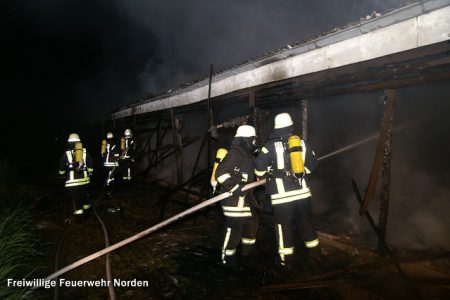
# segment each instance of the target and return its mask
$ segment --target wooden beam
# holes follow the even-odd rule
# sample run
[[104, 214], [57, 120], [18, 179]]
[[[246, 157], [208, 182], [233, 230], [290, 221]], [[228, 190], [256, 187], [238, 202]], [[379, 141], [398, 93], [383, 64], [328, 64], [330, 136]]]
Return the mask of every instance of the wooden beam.
[[181, 128], [180, 120], [175, 114], [174, 110], [172, 108], [171, 111], [171, 119], [172, 125], [173, 143], [176, 162], [176, 166], [177, 184], [181, 184], [183, 176], [182, 173], [183, 169], [182, 168], [183, 165], [182, 160], [182, 147], [181, 143], [180, 126]]
[[302, 116], [301, 126], [302, 124], [302, 135], [301, 139], [305, 140], [306, 142], [308, 139], [308, 117], [309, 113], [308, 111], [309, 109], [308, 104], [308, 100], [304, 99], [302, 101], [301, 99]]
[[368, 184], [365, 192], [362, 205], [360, 211], [361, 216], [366, 213], [368, 206], [372, 200], [375, 193], [377, 183], [379, 174], [383, 159], [384, 148], [387, 137], [389, 132], [388, 132], [390, 121], [394, 114], [394, 109], [396, 94], [396, 90], [386, 90], [386, 96], [387, 94], [384, 110], [383, 118], [380, 131], [380, 135], [376, 151], [374, 158]]
[[[378, 227], [383, 238], [385, 240], [386, 236], [388, 216], [389, 212], [390, 191], [391, 175], [391, 169], [392, 147], [392, 141], [394, 118], [394, 111], [387, 119], [386, 122], [387, 122], [386, 133], [384, 144], [383, 154], [382, 169], [382, 181], [380, 203], [380, 210], [378, 223]], [[395, 90], [386, 90], [385, 93], [385, 97], [391, 97], [395, 99]], [[383, 247], [380, 242], [378, 248], [381, 254], [387, 255], [383, 251]]]

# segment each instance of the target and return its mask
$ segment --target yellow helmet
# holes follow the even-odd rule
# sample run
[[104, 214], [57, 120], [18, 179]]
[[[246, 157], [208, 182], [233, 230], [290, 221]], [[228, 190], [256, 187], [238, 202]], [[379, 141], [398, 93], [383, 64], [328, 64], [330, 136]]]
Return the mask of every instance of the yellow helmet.
[[74, 133], [73, 133], [71, 134], [70, 134], [67, 141], [70, 143], [75, 142], [80, 142], [80, 139], [78, 134]]
[[114, 137], [112, 132], [108, 132], [107, 135], [107, 139], [112, 139]]

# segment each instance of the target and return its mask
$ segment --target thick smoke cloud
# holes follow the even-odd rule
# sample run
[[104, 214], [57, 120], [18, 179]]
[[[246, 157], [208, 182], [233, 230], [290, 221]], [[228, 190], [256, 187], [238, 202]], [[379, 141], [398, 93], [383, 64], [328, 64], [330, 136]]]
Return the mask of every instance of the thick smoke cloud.
[[267, 0], [253, 1], [228, 1], [224, 0], [210, 1], [189, 1], [175, 0], [168, 3], [160, 1], [124, 1], [120, 7], [134, 21], [141, 25], [156, 37], [160, 51], [146, 62], [146, 69], [141, 78], [142, 88], [150, 92], [167, 90], [181, 83], [207, 76], [210, 62], [214, 64], [216, 72], [240, 63], [263, 54], [343, 25], [358, 20], [374, 11], [383, 11], [398, 7], [406, 2], [393, 0], [385, 1], [368, 0], [364, 1], [344, 1], [345, 5], [340, 1], [299, 1], [291, 0], [279, 2]]
[[[82, 134], [93, 131], [83, 129], [87, 123], [92, 124], [108, 116], [111, 111], [145, 96], [161, 92], [185, 82], [207, 76], [210, 63], [214, 63], [216, 71], [240, 63], [269, 51], [358, 19], [375, 10], [380, 11], [401, 6], [405, 1], [357, 0], [339, 1], [290, 1], [276, 2], [267, 0], [257, 1], [181, 1], [114, 1], [100, 0], [90, 1], [52, 0], [32, 1], [2, 1], [3, 43], [2, 74], [5, 79], [0, 96], [8, 102], [8, 109], [2, 110], [1, 125], [13, 129], [6, 132], [7, 147], [2, 147], [0, 156], [19, 157], [26, 153], [17, 150], [26, 148], [28, 144], [43, 144], [55, 149], [55, 140], [63, 140], [70, 131], [76, 131]], [[51, 155], [46, 151], [42, 155]]]
[[[388, 240], [392, 245], [410, 249], [450, 249], [448, 212], [450, 208], [450, 172], [448, 168], [450, 164], [450, 141], [447, 136], [450, 129], [449, 113], [450, 105], [446, 99], [450, 91], [448, 81], [399, 89], [396, 104], [394, 121], [396, 126], [411, 124], [402, 130], [394, 132], [393, 139], [391, 173], [391, 195], [387, 235]], [[323, 223], [328, 224], [338, 233], [352, 233], [368, 245], [376, 246], [376, 238], [365, 217], [359, 216], [359, 205], [353, 193], [350, 182], [353, 177], [359, 185], [360, 192], [364, 193], [368, 181], [376, 146], [376, 140], [357, 148], [328, 159], [321, 161], [318, 173], [313, 183], [315, 199], [314, 208], [319, 220]], [[315, 146], [319, 156], [369, 136], [378, 131], [382, 109], [380, 99], [381, 93], [345, 95], [333, 98], [311, 100], [311, 143]], [[371, 215], [377, 220], [380, 204], [380, 195], [376, 194], [370, 206]], [[378, 189], [382, 180], [380, 176]]]
[[53, 0], [37, 1], [2, 2], [2, 20], [6, 25], [2, 37], [7, 55], [3, 55], [4, 64], [3, 73], [7, 79], [2, 97], [11, 99], [15, 110], [24, 109], [17, 116], [33, 118], [47, 127], [76, 126], [81, 122], [98, 120], [116, 108], [134, 101], [142, 96], [161, 92], [184, 82], [206, 76], [211, 62], [217, 71], [294, 42], [358, 19], [374, 10], [381, 11], [401, 5], [404, 1], [388, 0], [347, 1], [346, 5], [342, 5], [342, 1], [290, 1], [277, 2], [265, 0], [261, 1], [180, 1], [108, 1], [104, 0], [88, 1]]

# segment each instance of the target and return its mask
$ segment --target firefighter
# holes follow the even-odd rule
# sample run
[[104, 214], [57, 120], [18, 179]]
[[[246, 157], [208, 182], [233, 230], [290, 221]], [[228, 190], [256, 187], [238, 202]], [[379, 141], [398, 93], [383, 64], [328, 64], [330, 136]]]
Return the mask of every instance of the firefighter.
[[135, 144], [132, 138], [132, 132], [129, 128], [124, 131], [124, 137], [121, 138], [121, 147], [120, 163], [122, 171], [122, 180], [130, 182], [132, 178], [132, 167], [134, 160], [134, 156]]
[[255, 162], [255, 173], [258, 179], [267, 176], [266, 192], [270, 197], [275, 219], [275, 228], [278, 247], [279, 264], [282, 266], [291, 265], [294, 252], [294, 222], [308, 252], [314, 257], [319, 250], [319, 240], [311, 222], [311, 193], [306, 176], [312, 172], [317, 162], [314, 153], [306, 142], [293, 135], [293, 123], [291, 117], [287, 112], [276, 115], [274, 127], [269, 139], [261, 150]]
[[252, 191], [242, 191], [242, 187], [247, 183], [254, 181], [254, 157], [252, 154], [255, 147], [256, 134], [254, 127], [247, 125], [243, 125], [238, 128], [232, 143], [230, 150], [223, 160], [218, 166], [216, 172], [217, 182], [221, 184], [221, 192], [231, 192], [233, 195], [221, 202], [223, 213], [225, 217], [225, 235], [222, 250], [222, 262], [225, 266], [229, 266], [233, 269], [237, 269], [236, 256], [236, 249], [241, 242], [241, 254], [244, 256], [250, 255], [253, 250], [256, 239], [256, 234], [258, 223], [258, 215], [254, 210], [252, 205], [255, 200]]
[[88, 195], [88, 189], [90, 181], [90, 177], [93, 172], [93, 166], [91, 157], [87, 151], [82, 145], [78, 134], [74, 133], [69, 135], [68, 142], [68, 149], [62, 154], [59, 165], [59, 175], [65, 175], [65, 187], [67, 188], [68, 194], [73, 203], [74, 209], [73, 215], [77, 216], [77, 220], [80, 220], [84, 213], [91, 208], [92, 203]]
[[105, 169], [106, 177], [105, 185], [106, 195], [111, 198], [113, 184], [115, 179], [115, 170], [119, 165], [118, 161], [119, 157], [119, 150], [116, 146], [114, 140], [114, 136], [112, 132], [108, 132], [106, 139], [102, 141], [102, 148], [101, 153], [102, 155], [103, 165]]

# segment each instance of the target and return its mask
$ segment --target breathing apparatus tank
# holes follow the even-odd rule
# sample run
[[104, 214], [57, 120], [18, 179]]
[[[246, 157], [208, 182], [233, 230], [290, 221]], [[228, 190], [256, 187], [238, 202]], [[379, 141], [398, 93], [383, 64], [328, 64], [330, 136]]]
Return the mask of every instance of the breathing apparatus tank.
[[300, 137], [296, 135], [293, 135], [289, 137], [288, 142], [290, 157], [292, 172], [296, 178], [302, 178], [304, 174], [304, 164], [302, 152], [303, 150], [301, 145], [301, 141]]
[[210, 181], [210, 183], [213, 188], [213, 194], [215, 191], [217, 186], [217, 182], [215, 174], [219, 164], [220, 164], [228, 152], [225, 148], [219, 148], [217, 151], [215, 160], [214, 161], [213, 169]]
[[125, 137], [121, 137], [120, 148], [123, 152], [125, 149]]
[[81, 142], [76, 142], [75, 145], [75, 151], [74, 149], [75, 155], [75, 162], [79, 164], [77, 165], [81, 165], [83, 162], [83, 147]]
[[101, 156], [105, 156], [104, 155], [106, 151], [106, 146], [107, 142], [106, 140], [102, 140], [101, 149]]

